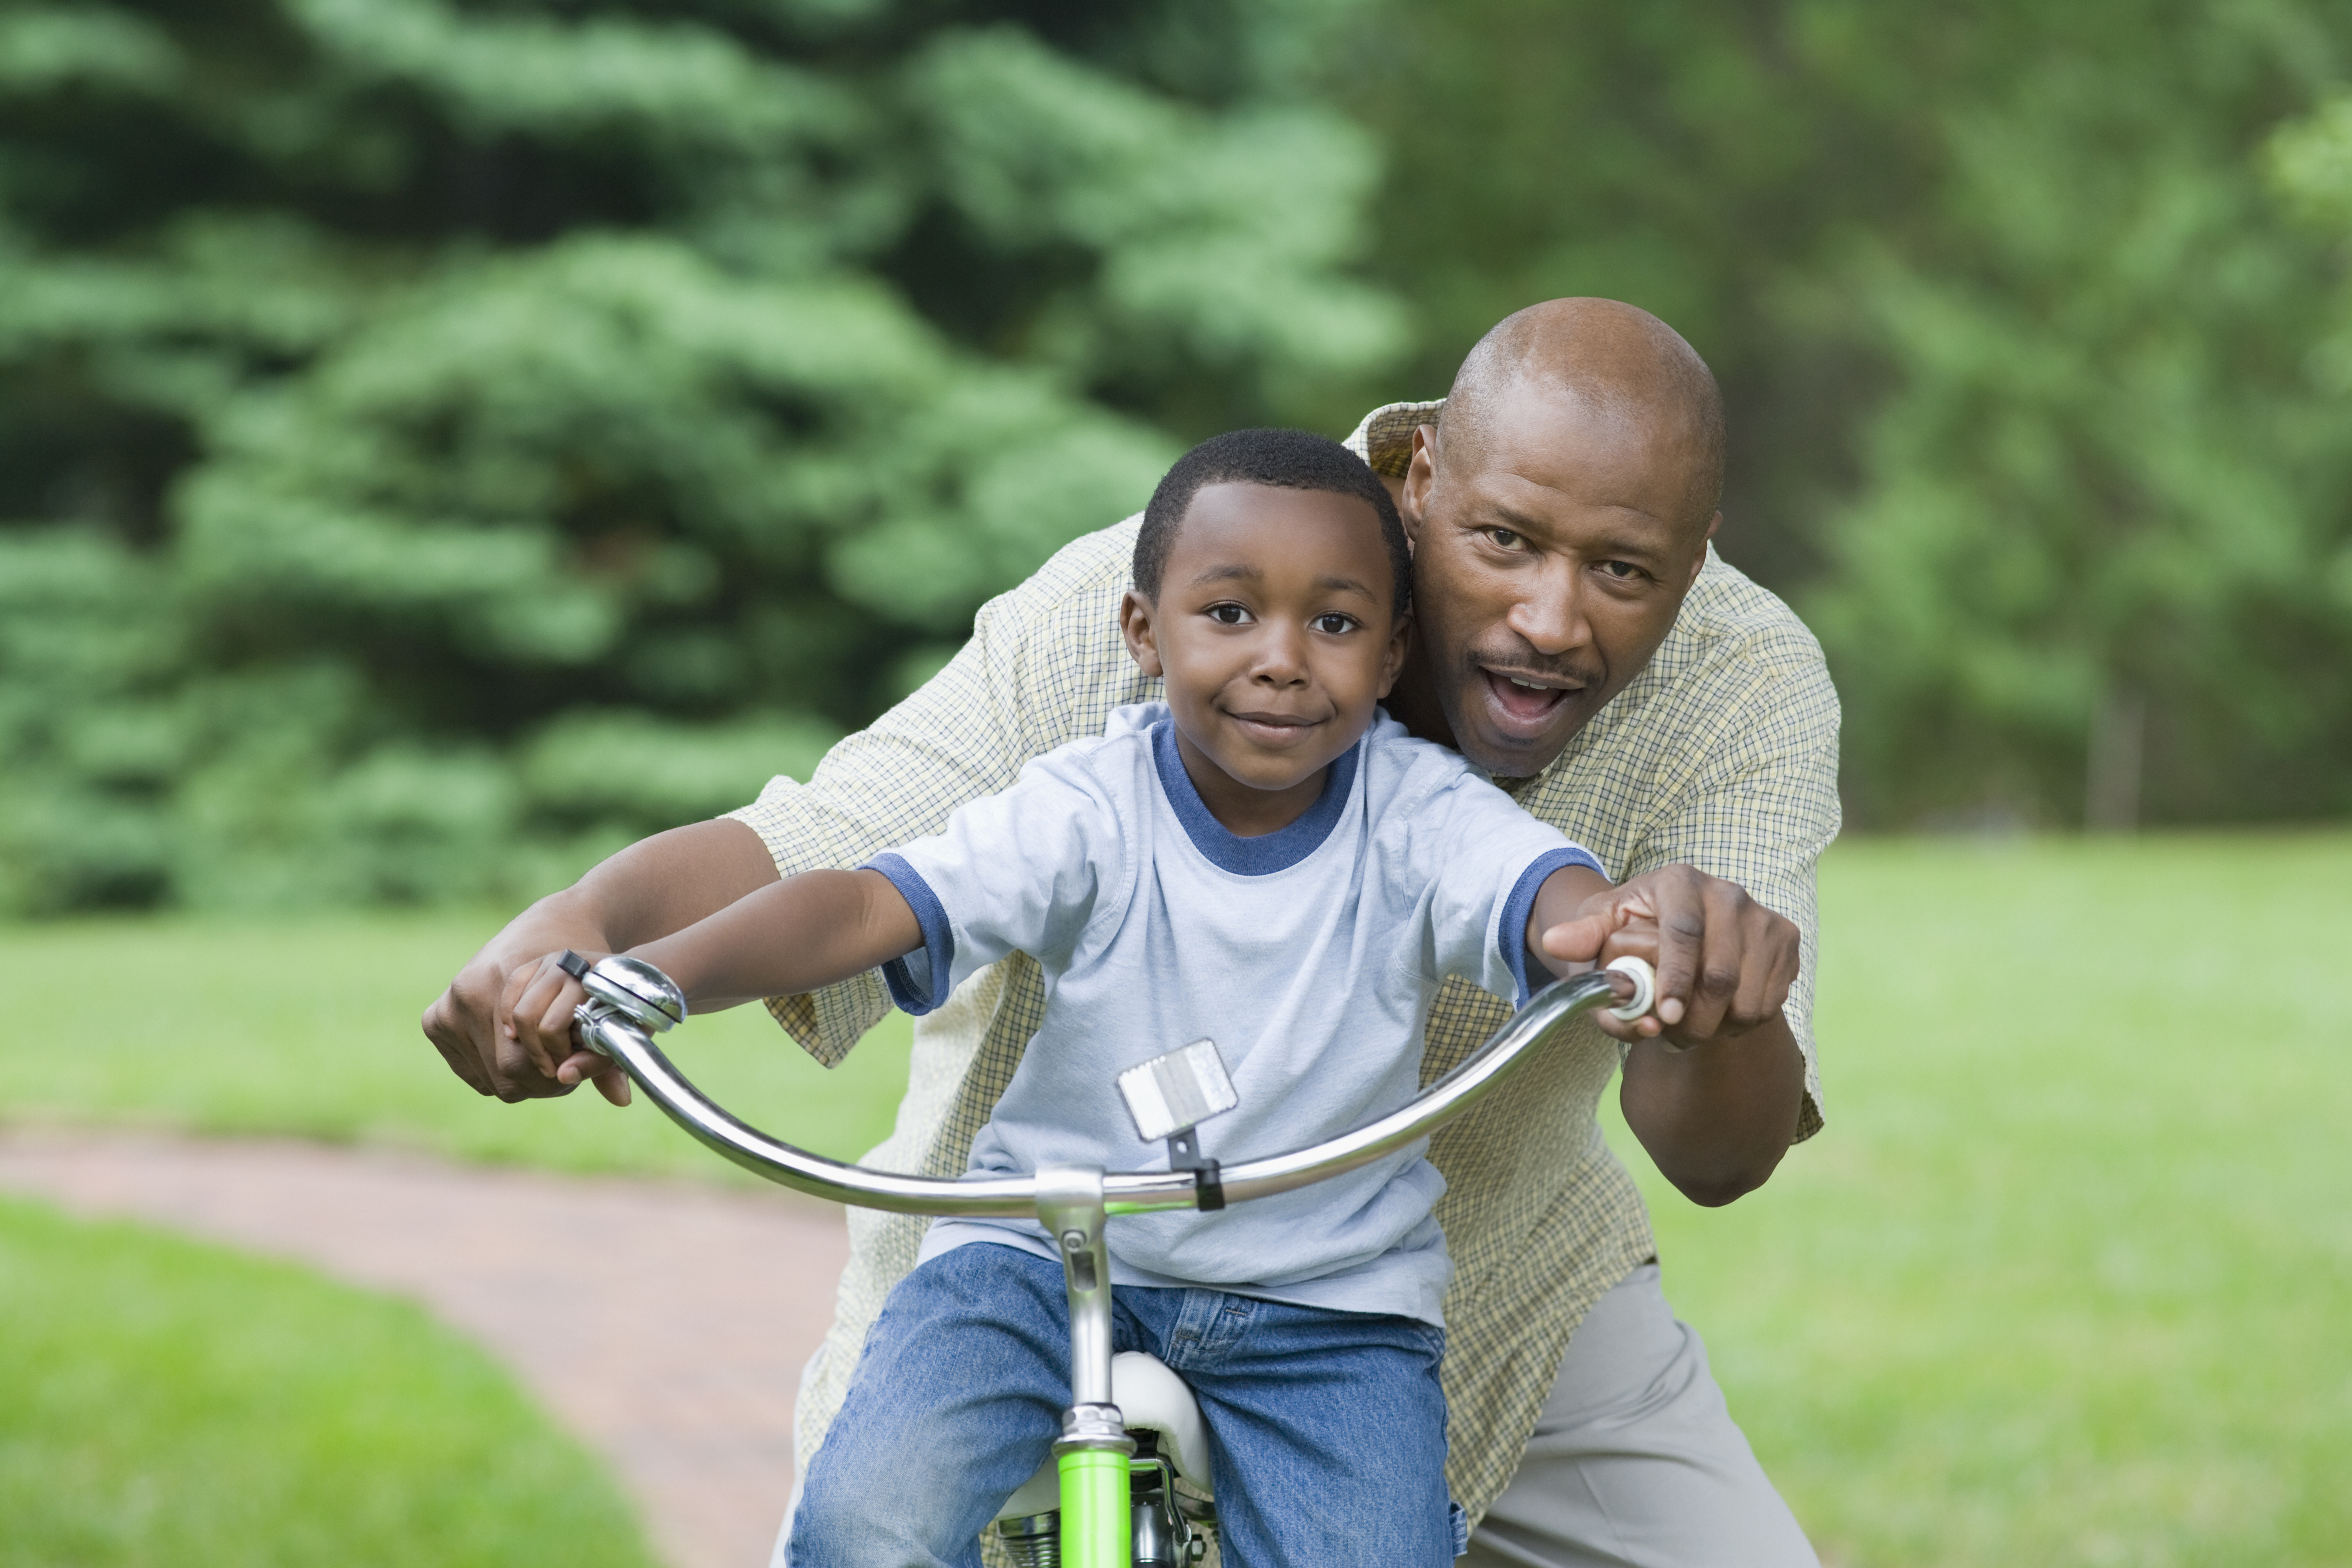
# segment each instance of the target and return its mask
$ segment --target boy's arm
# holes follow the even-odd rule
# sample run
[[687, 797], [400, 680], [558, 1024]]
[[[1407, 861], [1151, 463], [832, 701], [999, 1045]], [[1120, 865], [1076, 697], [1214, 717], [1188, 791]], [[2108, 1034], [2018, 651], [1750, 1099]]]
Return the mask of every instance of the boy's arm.
[[[913, 909], [888, 879], [871, 870], [808, 872], [758, 890], [688, 926], [629, 950], [629, 955], [657, 967], [682, 988], [692, 1012], [709, 1012], [767, 996], [812, 990], [849, 978], [923, 946], [923, 935]], [[569, 1031], [571, 1010], [584, 996], [578, 983], [550, 962], [545, 962], [513, 1006], [515, 1023], [530, 1022], [542, 1038], [562, 1039]], [[581, 1069], [595, 1067], [576, 1054], [562, 1065], [565, 1081], [577, 1082]]]

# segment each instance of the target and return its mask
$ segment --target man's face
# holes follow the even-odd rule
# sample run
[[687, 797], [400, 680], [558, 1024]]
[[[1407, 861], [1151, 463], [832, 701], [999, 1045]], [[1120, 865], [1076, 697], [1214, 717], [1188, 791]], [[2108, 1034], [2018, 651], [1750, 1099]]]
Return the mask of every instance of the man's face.
[[1283, 791], [1309, 779], [1362, 736], [1402, 663], [1408, 632], [1393, 615], [1393, 575], [1375, 510], [1357, 497], [1238, 483], [1205, 486], [1193, 497], [1171, 545], [1156, 603], [1130, 591], [1121, 611], [1130, 651], [1147, 674], [1166, 676], [1166, 694], [1179, 734], [1229, 778], [1253, 789]]
[[1644, 665], [1669, 630], [1705, 559], [1705, 546], [1719, 520], [1690, 517], [1693, 456], [1685, 442], [1656, 436], [1574, 397], [1525, 390], [1509, 399], [1471, 451], [1442, 452], [1432, 427], [1419, 431], [1400, 507], [1415, 547], [1415, 616], [1420, 649], [1403, 698], [1435, 702], [1458, 751], [1498, 777], [1529, 777], [1552, 762], [1580, 728]]

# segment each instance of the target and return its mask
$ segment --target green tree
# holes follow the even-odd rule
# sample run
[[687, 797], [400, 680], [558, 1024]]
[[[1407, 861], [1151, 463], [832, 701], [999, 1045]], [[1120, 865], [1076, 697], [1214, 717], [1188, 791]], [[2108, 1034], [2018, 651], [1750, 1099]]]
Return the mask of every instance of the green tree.
[[151, 5], [19, 5], [0, 15], [0, 907], [511, 894], [627, 834], [724, 808], [909, 687], [951, 650], [976, 607], [1073, 535], [1138, 506], [1181, 435], [1285, 414], [1401, 346], [1397, 310], [1349, 273], [1377, 165], [1370, 141], [1308, 90], [1331, 5], [1101, 6], [787, 0], [449, 5], [433, 0], [158, 0]]
[[1866, 248], [1849, 273], [1861, 328], [1894, 379], [1859, 434], [1857, 493], [1826, 519], [1832, 576], [1806, 602], [1834, 659], [1847, 706], [1847, 798], [1866, 821], [1990, 810], [2098, 826], [2337, 813], [2352, 807], [2352, 629], [2321, 588], [2351, 531], [2352, 418], [2309, 351], [2334, 272], [2323, 242], [2297, 226], [2261, 178], [2265, 140], [2339, 82], [2352, 24], [2323, 6], [2151, 3], [2037, 10], [1979, 73], [1977, 89], [1933, 116], [1941, 174], [1911, 231]]
[[1640, 7], [1587, 0], [1468, 0], [1450, 7], [1397, 7], [1391, 27], [1369, 35], [1355, 105], [1392, 146], [1379, 265], [1417, 311], [1413, 382], [1429, 393], [1487, 323], [1530, 298], [1595, 292], [1642, 303], [1683, 329], [1723, 380], [1733, 434], [1724, 553], [1799, 604], [1823, 636], [1847, 708], [1844, 785], [1853, 821], [1881, 825], [1996, 814], [2033, 821], [2189, 820], [2340, 812], [2352, 805], [2347, 655], [2339, 612], [2321, 590], [2346, 536], [2347, 390], [2308, 351], [2336, 273], [2327, 238], [2298, 225], [2261, 177], [2264, 139], [2341, 87], [2352, 27], [2340, 9], [2298, 0], [2107, 0], [2068, 7], [1991, 0], [1926, 10], [1853, 0], [1692, 0]]

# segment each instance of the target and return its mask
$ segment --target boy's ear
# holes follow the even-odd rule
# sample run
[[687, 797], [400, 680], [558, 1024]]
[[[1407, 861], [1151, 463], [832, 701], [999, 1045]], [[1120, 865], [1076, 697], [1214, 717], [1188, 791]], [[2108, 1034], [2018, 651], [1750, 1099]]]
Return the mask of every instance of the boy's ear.
[[1378, 699], [1386, 699], [1398, 678], [1410, 649], [1414, 629], [1412, 612], [1408, 611], [1398, 618], [1383, 654], [1378, 686]]
[[1154, 606], [1138, 591], [1131, 589], [1123, 593], [1119, 612], [1121, 631], [1130, 655], [1147, 676], [1159, 679], [1164, 675], [1164, 669], [1156, 644], [1156, 634], [1152, 621]]

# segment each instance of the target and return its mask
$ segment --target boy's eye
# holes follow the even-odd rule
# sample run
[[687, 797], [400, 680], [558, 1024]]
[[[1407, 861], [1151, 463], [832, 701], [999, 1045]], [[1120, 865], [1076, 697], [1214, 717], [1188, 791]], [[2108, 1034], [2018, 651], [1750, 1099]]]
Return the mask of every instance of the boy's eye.
[[1235, 603], [1226, 602], [1210, 606], [1206, 612], [1209, 617], [1219, 623], [1228, 625], [1238, 625], [1247, 623], [1252, 618], [1249, 612], [1244, 607]]
[[1343, 635], [1358, 628], [1360, 624], [1353, 617], [1339, 612], [1328, 612], [1315, 618], [1311, 623], [1315, 630], [1331, 635]]

